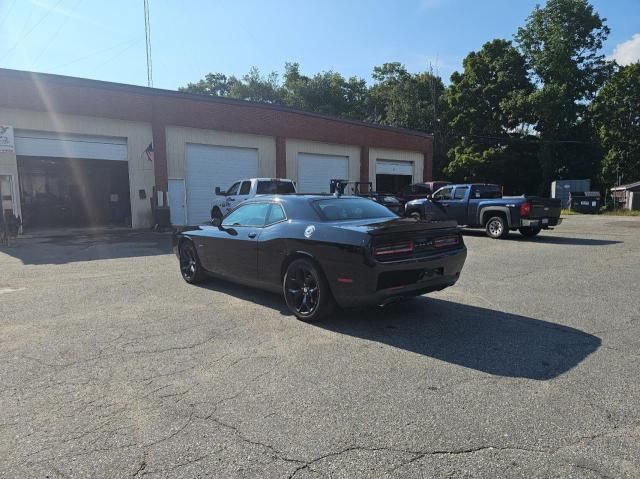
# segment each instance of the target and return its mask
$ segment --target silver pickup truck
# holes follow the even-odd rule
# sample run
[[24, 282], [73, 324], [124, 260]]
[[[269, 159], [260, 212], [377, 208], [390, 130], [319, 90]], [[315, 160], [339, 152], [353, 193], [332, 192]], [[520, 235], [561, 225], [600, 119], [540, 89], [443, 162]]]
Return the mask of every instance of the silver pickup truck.
[[249, 178], [235, 181], [226, 191], [221, 191], [219, 187], [215, 188], [216, 198], [213, 202], [211, 209], [211, 219], [222, 219], [229, 211], [237, 206], [241, 202], [258, 195], [277, 194], [295, 194], [296, 190], [295, 183], [291, 179], [269, 178]]

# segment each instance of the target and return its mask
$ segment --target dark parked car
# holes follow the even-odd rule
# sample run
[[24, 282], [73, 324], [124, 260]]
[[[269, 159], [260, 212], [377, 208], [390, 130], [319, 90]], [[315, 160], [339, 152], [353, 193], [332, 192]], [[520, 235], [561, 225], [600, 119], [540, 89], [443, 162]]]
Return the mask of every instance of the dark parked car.
[[415, 183], [407, 185], [401, 189], [396, 196], [403, 204], [409, 201], [420, 199], [426, 199], [433, 193], [439, 189], [452, 183], [445, 181], [433, 181], [429, 182], [425, 182]]
[[431, 199], [417, 200], [409, 202], [405, 205], [405, 214], [410, 217], [433, 220], [454, 219], [459, 225], [474, 228], [484, 228], [488, 236], [495, 238], [505, 238], [511, 230], [519, 230], [522, 235], [529, 237], [535, 236], [543, 229], [548, 229], [561, 223], [560, 215], [561, 209], [560, 200], [526, 196], [514, 197], [503, 197], [501, 186], [486, 184], [460, 184], [443, 187], [433, 194]]
[[247, 200], [227, 215], [219, 225], [190, 227], [174, 235], [174, 247], [178, 256], [182, 276], [188, 283], [196, 283], [211, 275], [284, 294], [287, 306], [301, 320], [314, 321], [329, 313], [333, 306], [380, 305], [401, 297], [414, 296], [446, 288], [458, 281], [466, 256], [466, 249], [460, 232], [454, 222], [428, 222], [399, 217], [380, 204], [365, 198], [315, 195], [263, 196]]
[[348, 180], [336, 179], [330, 180], [330, 191], [332, 194], [337, 193], [341, 195], [346, 193], [357, 196], [368, 198], [381, 204], [400, 216], [404, 216], [404, 203], [394, 195], [387, 193], [382, 193], [374, 191], [372, 182], [349, 182]]

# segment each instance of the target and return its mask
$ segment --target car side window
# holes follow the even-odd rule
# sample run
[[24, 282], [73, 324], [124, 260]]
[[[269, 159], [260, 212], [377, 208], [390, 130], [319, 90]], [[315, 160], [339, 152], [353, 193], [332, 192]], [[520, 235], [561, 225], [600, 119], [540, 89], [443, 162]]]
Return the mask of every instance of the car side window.
[[461, 200], [465, 198], [466, 192], [468, 188], [466, 187], [459, 187], [455, 189], [454, 195], [454, 199], [457, 200]]
[[238, 194], [239, 186], [240, 186], [240, 182], [236, 182], [227, 190], [226, 195], [227, 196], [233, 196]]
[[249, 181], [244, 181], [241, 186], [239, 194], [242, 195], [247, 195], [250, 193], [251, 187], [251, 182]]
[[445, 187], [437, 191], [432, 197], [436, 200], [450, 200], [451, 198], [451, 193], [453, 188], [449, 187]]
[[267, 217], [266, 225], [271, 225], [277, 223], [286, 219], [285, 212], [280, 204], [272, 204]]
[[253, 203], [240, 206], [223, 219], [222, 226], [247, 226], [262, 227], [264, 226], [270, 203]]

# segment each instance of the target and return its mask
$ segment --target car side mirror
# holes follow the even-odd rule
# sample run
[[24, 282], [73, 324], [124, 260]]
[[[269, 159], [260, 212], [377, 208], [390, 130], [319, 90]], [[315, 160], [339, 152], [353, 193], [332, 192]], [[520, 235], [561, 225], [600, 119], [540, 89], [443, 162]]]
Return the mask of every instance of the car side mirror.
[[216, 186], [215, 189], [215, 195], [220, 196], [224, 194], [221, 190], [219, 186]]
[[220, 227], [222, 224], [222, 219], [220, 218], [212, 218], [210, 222], [211, 225], [214, 226]]

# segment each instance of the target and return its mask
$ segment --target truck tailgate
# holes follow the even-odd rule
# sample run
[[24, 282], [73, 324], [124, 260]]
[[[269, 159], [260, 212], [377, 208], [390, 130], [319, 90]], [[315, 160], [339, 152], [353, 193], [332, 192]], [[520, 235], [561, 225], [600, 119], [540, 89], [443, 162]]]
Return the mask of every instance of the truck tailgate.
[[561, 213], [561, 200], [553, 198], [529, 197], [528, 199], [531, 205], [531, 209], [528, 218], [534, 219], [551, 218], [559, 218]]

